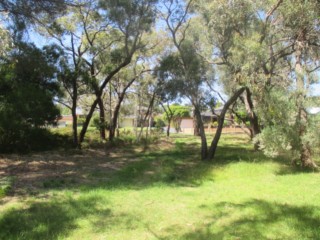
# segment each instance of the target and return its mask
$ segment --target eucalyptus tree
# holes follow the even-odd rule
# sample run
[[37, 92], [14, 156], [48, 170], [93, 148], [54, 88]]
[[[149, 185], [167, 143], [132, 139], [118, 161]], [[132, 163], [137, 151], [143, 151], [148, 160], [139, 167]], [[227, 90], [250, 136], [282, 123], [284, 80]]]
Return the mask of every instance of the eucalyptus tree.
[[212, 54], [207, 61], [216, 64], [220, 79], [225, 87], [225, 91], [232, 94], [238, 87], [246, 87], [245, 94], [242, 94], [240, 98], [246, 107], [251, 124], [252, 137], [260, 132], [257, 115], [254, 109], [253, 97], [255, 90], [259, 91], [255, 83], [259, 81], [260, 76], [261, 64], [268, 58], [267, 53], [267, 46], [263, 40], [265, 37], [262, 32], [264, 22], [260, 19], [259, 12], [261, 8], [259, 1], [239, 1], [199, 1], [197, 8], [201, 13], [206, 23], [209, 35], [208, 41], [212, 46], [211, 50]]
[[111, 82], [113, 89], [116, 94], [116, 99], [115, 106], [112, 111], [112, 115], [110, 124], [109, 129], [109, 141], [113, 141], [113, 140], [115, 136], [116, 130], [118, 127], [118, 120], [120, 112], [121, 106], [125, 98], [128, 91], [134, 82], [142, 78], [143, 74], [144, 74], [150, 71], [150, 70], [146, 68], [143, 64], [139, 64], [137, 63], [141, 60], [140, 58], [136, 58], [134, 62], [125, 69], [124, 69], [117, 74]]
[[107, 85], [115, 76], [119, 72], [128, 65], [129, 65], [135, 53], [143, 48], [145, 45], [142, 39], [143, 34], [149, 30], [154, 20], [154, 7], [156, 0], [135, 1], [131, 0], [123, 1], [101, 1], [92, 0], [88, 1], [79, 1], [70, 6], [67, 13], [55, 19], [41, 22], [42, 26], [50, 37], [62, 47], [69, 56], [66, 62], [68, 63], [72, 73], [70, 79], [72, 87], [72, 91], [67, 91], [73, 101], [72, 107], [73, 111], [74, 119], [76, 119], [75, 111], [78, 99], [79, 84], [86, 83], [87, 89], [95, 96], [87, 114], [81, 132], [77, 138], [76, 120], [74, 120], [74, 140], [80, 145], [83, 141], [92, 116], [95, 111], [97, 106], [103, 111], [103, 105], [102, 96]]
[[[220, 80], [225, 87], [225, 91], [229, 93], [235, 92], [237, 88], [245, 88], [245, 92], [241, 94], [239, 99], [245, 107], [250, 121], [250, 129], [252, 138], [256, 136], [261, 132], [260, 121], [258, 117], [257, 106], [271, 89], [275, 87], [288, 87], [288, 82], [286, 73], [287, 61], [284, 59], [292, 54], [292, 50], [276, 32], [280, 30], [274, 27], [274, 20], [273, 15], [279, 6], [278, 2], [270, 1], [253, 1], [249, 0], [243, 1], [204, 1], [198, 1], [197, 10], [201, 12], [207, 27], [209, 35], [208, 40], [212, 47], [212, 54], [210, 58], [206, 58], [207, 61], [216, 65]], [[256, 140], [255, 148], [257, 149], [259, 145]]]
[[[122, 1], [110, 0], [112, 1], [100, 1], [101, 12], [102, 19], [110, 24], [111, 29], [119, 34], [119, 41], [117, 45], [113, 44], [108, 49], [112, 57], [113, 55], [116, 59], [104, 72], [104, 76], [100, 82], [99, 86], [96, 92], [95, 91], [96, 98], [92, 104], [90, 110], [87, 115], [86, 120], [81, 131], [79, 139], [81, 143], [84, 139], [87, 128], [97, 105], [107, 85], [118, 72], [130, 64], [135, 53], [142, 49], [145, 44], [142, 39], [143, 34], [148, 31], [149, 31], [154, 21], [156, 0], [150, 0], [136, 1], [132, 0]], [[103, 52], [107, 52], [105, 48]], [[112, 34], [107, 35], [112, 37]]]
[[[241, 97], [251, 117], [253, 128], [257, 121], [257, 109], [260, 117], [260, 121], [265, 127], [264, 131], [269, 128], [278, 129], [278, 139], [286, 139], [286, 144], [273, 144], [278, 146], [289, 145], [296, 151], [300, 152], [300, 160], [304, 166], [310, 166], [314, 164], [303, 159], [307, 159], [310, 154], [307, 145], [303, 143], [307, 115], [305, 110], [303, 110], [302, 103], [305, 96], [307, 73], [317, 68], [314, 59], [316, 51], [314, 51], [318, 41], [318, 21], [317, 16], [319, 7], [317, 1], [292, 1], [288, 0], [266, 1], [199, 1], [198, 6], [206, 20], [211, 37], [214, 58], [208, 60], [219, 64], [222, 78], [226, 87], [246, 86], [246, 94]], [[296, 112], [296, 121], [290, 121], [289, 115], [281, 114], [276, 117], [274, 113], [266, 109], [275, 109], [275, 97], [279, 97], [279, 103], [283, 100], [279, 91], [284, 95], [297, 97], [297, 106], [301, 105], [295, 112], [292, 108], [292, 116]], [[265, 142], [259, 147], [267, 149], [268, 141], [274, 143], [271, 138], [257, 138]], [[289, 117], [281, 120], [283, 126], [275, 126], [275, 122], [281, 115]], [[303, 72], [302, 62], [307, 63], [309, 69]], [[261, 131], [257, 128], [253, 129], [255, 135]], [[292, 95], [294, 87], [300, 89]], [[294, 131], [301, 137], [294, 137]], [[286, 109], [278, 110], [283, 113]], [[285, 125], [283, 120], [288, 121]], [[292, 82], [296, 79], [296, 83]]]
[[[277, 7], [273, 14], [273, 18], [275, 21], [274, 28], [282, 30], [278, 34], [279, 38], [285, 39], [285, 44], [292, 49], [292, 53], [288, 59], [287, 71], [290, 82], [290, 89], [282, 90], [290, 97], [287, 100], [290, 107], [280, 110], [285, 113], [290, 121], [286, 123], [286, 130], [282, 129], [277, 126], [270, 126], [262, 137], [265, 143], [265, 150], [270, 152], [273, 144], [273, 154], [277, 153], [284, 150], [290, 150], [293, 154], [292, 158], [294, 162], [300, 161], [303, 167], [318, 167], [312, 159], [313, 149], [319, 141], [319, 132], [310, 119], [307, 112], [309, 88], [312, 83], [318, 79], [319, 59], [320, 36], [319, 25], [320, 3], [317, 1], [297, 1], [286, 0], [282, 1], [278, 1]], [[273, 130], [277, 130], [280, 138], [285, 139], [275, 147], [275, 141], [266, 136]], [[281, 101], [284, 98], [278, 94], [277, 98]], [[271, 120], [279, 120], [279, 117], [275, 117]]]
[[[97, 1], [79, 2], [65, 9], [65, 14], [59, 15], [52, 19], [52, 16], [48, 15], [39, 19], [37, 27], [39, 32], [50, 40], [61, 49], [62, 54], [60, 64], [60, 72], [58, 77], [65, 92], [65, 97], [58, 100], [61, 104], [70, 109], [73, 119], [72, 125], [73, 133], [73, 141], [75, 146], [79, 146], [79, 140], [77, 127], [78, 121], [77, 111], [79, 98], [84, 94], [93, 93], [98, 87], [98, 83], [96, 79], [96, 72], [101, 70], [96, 67], [103, 45], [99, 44], [99, 40], [105, 36], [105, 23], [103, 23], [98, 13]], [[106, 44], [112, 44], [107, 41]]]
[[147, 127], [146, 132], [146, 139], [151, 129], [152, 121], [152, 116], [156, 108], [156, 104], [158, 100], [157, 97], [157, 81], [155, 75], [152, 71], [147, 71], [139, 77], [132, 87], [132, 92], [134, 96], [135, 108], [134, 107], [135, 123], [135, 128], [136, 142], [140, 142], [143, 136], [144, 128]]
[[25, 20], [36, 20], [38, 14], [42, 14], [45, 13], [53, 15], [54, 14], [60, 13], [64, 10], [66, 5], [71, 3], [74, 1], [66, 0], [0, 0], [0, 12], [5, 12], [15, 17], [21, 18]]
[[163, 1], [163, 6], [162, 17], [166, 24], [170, 38], [174, 47], [171, 54], [164, 57], [161, 63], [161, 78], [172, 79], [180, 95], [188, 98], [194, 109], [194, 113], [197, 124], [200, 130], [201, 146], [201, 158], [206, 160], [208, 150], [206, 136], [202, 120], [201, 113], [204, 101], [203, 90], [203, 84], [206, 77], [207, 69], [206, 65], [196, 53], [194, 45], [196, 41], [197, 35], [194, 31], [189, 31], [192, 23], [192, 19], [190, 14], [194, 1], [190, 0], [184, 3], [184, 2], [172, 0]]
[[176, 84], [176, 80], [175, 82], [171, 77], [167, 76], [166, 76], [165, 72], [168, 71], [169, 74], [170, 72], [171, 66], [177, 66], [172, 62], [169, 60], [171, 59], [167, 57], [167, 58], [162, 60], [161, 64], [157, 69], [156, 67], [157, 77], [157, 87], [156, 91], [157, 93], [157, 97], [159, 104], [163, 110], [165, 115], [165, 119], [167, 120], [167, 129], [166, 134], [168, 138], [170, 135], [171, 124], [174, 114], [170, 104], [176, 100], [178, 99], [179, 93], [179, 89]]

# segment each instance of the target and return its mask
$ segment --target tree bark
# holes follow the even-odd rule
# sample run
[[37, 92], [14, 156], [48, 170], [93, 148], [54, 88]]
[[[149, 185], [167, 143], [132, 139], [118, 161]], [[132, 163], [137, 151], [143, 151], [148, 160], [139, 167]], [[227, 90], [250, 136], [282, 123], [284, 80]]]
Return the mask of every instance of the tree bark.
[[76, 105], [73, 104], [71, 112], [72, 112], [72, 123], [73, 137], [73, 141], [74, 147], [78, 147], [78, 139], [77, 122]]
[[103, 100], [100, 98], [98, 101], [99, 109], [100, 127], [99, 131], [100, 129], [100, 137], [103, 141], [104, 140], [106, 139], [105, 128], [105, 113], [104, 109]]
[[122, 63], [116, 68], [111, 72], [109, 74], [104, 80], [99, 89], [100, 90], [96, 92], [96, 98], [92, 104], [90, 108], [89, 112], [86, 117], [85, 121], [81, 130], [79, 138], [79, 143], [80, 145], [83, 141], [89, 125], [91, 119], [99, 101], [99, 100], [102, 96], [103, 91], [108, 83], [109, 83], [114, 76], [115, 75], [123, 68], [127, 66], [131, 61], [131, 56], [132, 58], [133, 53], [131, 54], [129, 58], [125, 59], [123, 63]]
[[141, 123], [142, 124], [140, 130], [140, 131], [137, 138], [137, 142], [140, 142], [142, 135], [144, 126], [148, 117], [148, 116], [152, 114], [152, 109], [153, 107], [156, 94], [156, 92], [154, 92], [150, 101], [150, 103], [148, 107], [147, 111]]
[[167, 138], [169, 138], [170, 134], [171, 122], [171, 118], [169, 121], [168, 119], [167, 133]]
[[296, 63], [295, 67], [297, 88], [297, 103], [296, 103], [298, 108], [297, 121], [299, 134], [300, 156], [300, 161], [303, 167], [308, 168], [317, 168], [317, 166], [311, 157], [311, 149], [308, 143], [305, 143], [303, 140], [304, 135], [305, 137], [308, 119], [308, 115], [303, 105], [306, 96], [305, 95], [305, 85], [303, 76], [302, 57], [302, 47], [297, 46], [299, 47], [298, 48], [296, 52]]
[[[252, 94], [249, 88], [247, 88], [246, 91], [245, 97], [244, 99], [247, 112], [249, 117], [250, 125], [251, 138], [253, 138], [257, 136], [261, 132], [259, 124], [258, 116], [256, 114], [254, 110], [254, 105], [252, 99]], [[254, 144], [254, 149], [257, 150], [259, 149], [259, 144], [258, 142]]]
[[83, 141], [89, 125], [91, 119], [98, 103], [98, 99], [96, 99], [91, 106], [91, 107], [88, 114], [87, 115], [84, 123], [81, 130], [79, 137], [79, 143], [80, 145]]
[[224, 121], [226, 113], [228, 109], [238, 98], [247, 88], [245, 87], [240, 88], [242, 89], [237, 90], [231, 98], [226, 102], [218, 119], [218, 127], [214, 138], [209, 149], [208, 156], [208, 160], [213, 160], [215, 155], [216, 151], [221, 135]]
[[201, 159], [203, 160], [207, 159], [208, 150], [207, 145], [207, 141], [204, 127], [201, 115], [199, 108], [194, 106], [195, 107], [194, 114], [196, 118], [197, 124], [198, 130], [199, 128], [199, 133], [201, 140]]
[[[136, 77], [132, 78], [129, 83], [125, 86], [123, 90], [118, 96], [118, 101], [116, 106], [114, 110], [113, 116], [110, 123], [109, 136], [109, 141], [113, 141], [117, 129], [117, 136], [119, 136], [119, 114], [122, 102], [123, 102], [126, 92], [136, 79]], [[110, 95], [111, 97], [111, 94]]]
[[78, 95], [77, 80], [75, 79], [73, 79], [72, 86], [72, 104], [71, 111], [73, 120], [72, 120], [73, 138], [73, 143], [75, 148], [79, 147], [78, 136], [77, 124], [78, 122], [76, 110], [77, 106]]
[[117, 127], [118, 120], [121, 104], [123, 100], [123, 97], [120, 97], [116, 106], [113, 113], [112, 122], [110, 123], [109, 136], [109, 141], [111, 141], [111, 143], [114, 139]]
[[198, 124], [197, 117], [194, 109], [193, 114], [193, 120], [194, 132], [194, 136], [201, 136], [200, 134], [200, 130]]
[[167, 110], [165, 107], [161, 101], [160, 100], [160, 105], [161, 105], [166, 115], [168, 123], [166, 134], [167, 134], [167, 138], [171, 137], [170, 136], [170, 131], [172, 119], [173, 114], [170, 108], [170, 106], [168, 102], [167, 105]]

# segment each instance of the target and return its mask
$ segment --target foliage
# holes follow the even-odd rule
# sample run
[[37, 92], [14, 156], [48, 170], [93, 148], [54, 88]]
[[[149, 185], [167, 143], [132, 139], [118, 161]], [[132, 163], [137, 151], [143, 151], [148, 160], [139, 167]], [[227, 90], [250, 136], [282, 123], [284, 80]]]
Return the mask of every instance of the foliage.
[[163, 131], [163, 128], [166, 126], [165, 119], [163, 116], [157, 116], [156, 118], [155, 116], [154, 122], [155, 120], [155, 125], [156, 129]]
[[[190, 108], [185, 106], [175, 105], [170, 105], [167, 110], [168, 114], [169, 112], [170, 121], [173, 121], [173, 124], [177, 132], [181, 131], [180, 130], [180, 126], [182, 118], [186, 117], [190, 117]], [[164, 113], [163, 116], [163, 120], [164, 118], [167, 122], [169, 120], [167, 114]]]
[[39, 135], [35, 132], [41, 132], [39, 136], [46, 131], [37, 128], [53, 123], [58, 119], [60, 112], [53, 102], [53, 98], [59, 94], [59, 89], [57, 84], [54, 80], [55, 72], [55, 53], [47, 49], [40, 50], [31, 45], [21, 44], [18, 52], [13, 52], [9, 59], [0, 66], [0, 130], [0, 144], [3, 150], [11, 151], [16, 149], [22, 150], [35, 143], [36, 139], [32, 139], [34, 134]]
[[0, 59], [5, 57], [10, 49], [12, 48], [12, 40], [8, 30], [6, 29], [0, 24]]
[[[275, 89], [264, 97], [264, 102], [259, 105], [259, 109], [258, 111], [263, 125], [265, 126], [262, 132], [256, 139], [260, 144], [260, 148], [269, 156], [275, 157], [280, 154], [291, 153], [293, 162], [299, 159], [302, 146], [300, 139], [300, 134], [298, 130], [300, 122], [296, 121], [298, 109], [297, 109], [295, 96], [294, 94], [280, 89], [276, 90]], [[302, 144], [306, 144], [313, 149], [318, 149], [320, 139], [318, 123], [314, 118], [310, 118], [307, 124], [307, 134], [302, 137]]]
[[93, 117], [90, 123], [90, 127], [94, 127], [95, 128], [99, 131], [103, 128], [104, 129], [109, 129], [110, 125], [111, 124], [107, 121], [106, 120], [103, 124], [102, 122], [101, 124], [100, 117], [96, 115], [96, 116]]

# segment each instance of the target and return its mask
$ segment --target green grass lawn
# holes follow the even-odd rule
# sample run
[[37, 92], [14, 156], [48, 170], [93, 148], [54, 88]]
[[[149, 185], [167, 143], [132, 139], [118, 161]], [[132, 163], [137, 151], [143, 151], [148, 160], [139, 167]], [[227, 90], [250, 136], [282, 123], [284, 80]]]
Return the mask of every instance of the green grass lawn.
[[107, 163], [112, 157], [114, 161], [125, 161], [124, 166], [114, 171], [105, 171], [97, 166], [92, 166], [92, 171], [87, 176], [87, 182], [67, 184], [43, 188], [37, 192], [0, 200], [0, 239], [106, 239], [110, 240], [115, 239], [156, 239], [167, 240], [176, 239], [291, 239], [320, 239], [320, 173], [303, 172], [289, 166], [289, 160], [280, 159], [270, 159], [253, 150], [247, 138], [242, 135], [223, 135], [215, 162], [211, 163], [201, 162], [199, 158], [199, 141], [192, 136], [174, 135], [170, 147], [153, 148], [136, 151], [135, 147], [125, 147], [117, 157], [106, 156]]

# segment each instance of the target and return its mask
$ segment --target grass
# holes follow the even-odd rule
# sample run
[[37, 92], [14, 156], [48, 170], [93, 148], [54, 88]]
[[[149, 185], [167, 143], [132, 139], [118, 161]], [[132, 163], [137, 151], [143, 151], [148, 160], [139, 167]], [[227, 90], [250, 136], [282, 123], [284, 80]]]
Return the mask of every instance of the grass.
[[0, 202], [0, 239], [114, 239], [193, 239], [320, 239], [320, 182], [319, 173], [303, 172], [288, 165], [288, 159], [269, 159], [254, 150], [244, 135], [227, 135], [223, 135], [215, 163], [207, 163], [199, 161], [199, 141], [192, 136], [174, 135], [170, 146], [140, 150], [136, 146], [123, 148], [120, 155], [106, 157], [106, 163], [112, 161], [124, 163], [114, 171], [107, 171], [98, 166], [92, 166], [92, 170], [87, 175], [87, 181], [71, 184], [66, 180], [42, 180], [42, 186], [36, 194], [29, 194], [15, 198], [3, 198]]
[[4, 178], [0, 178], [0, 200], [3, 196], [4, 197], [9, 194], [10, 191], [12, 187], [14, 180], [14, 178], [12, 177], [2, 177]]

